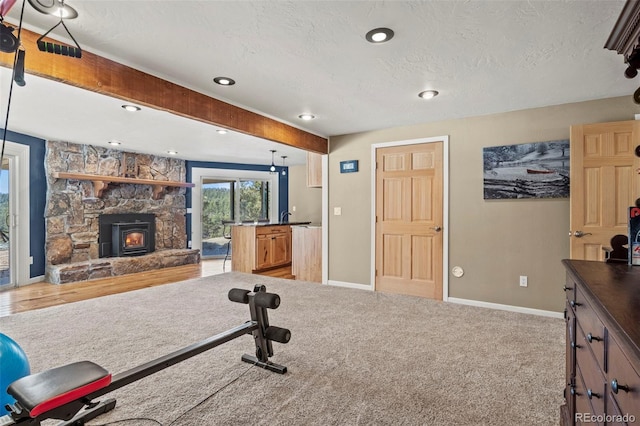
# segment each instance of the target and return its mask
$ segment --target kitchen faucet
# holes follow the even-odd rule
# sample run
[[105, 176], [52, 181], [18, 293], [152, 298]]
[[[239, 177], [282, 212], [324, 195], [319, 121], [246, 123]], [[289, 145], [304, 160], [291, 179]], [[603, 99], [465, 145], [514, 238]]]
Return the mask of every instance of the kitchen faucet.
[[289, 217], [292, 213], [285, 211], [283, 211], [280, 216], [280, 222], [285, 222], [285, 220], [286, 218], [288, 223], [288, 215]]

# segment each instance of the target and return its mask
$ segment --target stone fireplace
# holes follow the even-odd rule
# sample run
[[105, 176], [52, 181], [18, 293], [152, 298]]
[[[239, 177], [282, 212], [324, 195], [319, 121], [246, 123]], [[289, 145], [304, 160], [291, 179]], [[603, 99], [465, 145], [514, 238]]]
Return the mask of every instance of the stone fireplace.
[[[80, 281], [191, 263], [199, 263], [200, 255], [198, 250], [187, 249], [185, 188], [169, 187], [158, 197], [151, 185], [126, 183], [111, 184], [105, 189], [101, 188], [99, 193], [92, 181], [52, 177], [53, 173], [59, 172], [106, 176], [122, 176], [126, 166], [127, 177], [148, 180], [184, 182], [186, 178], [185, 160], [142, 154], [130, 153], [113, 149], [86, 145], [48, 141], [44, 165], [48, 178], [47, 204], [45, 209], [46, 223], [46, 275], [49, 282], [60, 284], [73, 281]], [[120, 238], [130, 238], [126, 243], [125, 256], [113, 257], [113, 223], [109, 224], [109, 232], [101, 230], [101, 217], [115, 218]], [[136, 221], [150, 223], [143, 230]]]

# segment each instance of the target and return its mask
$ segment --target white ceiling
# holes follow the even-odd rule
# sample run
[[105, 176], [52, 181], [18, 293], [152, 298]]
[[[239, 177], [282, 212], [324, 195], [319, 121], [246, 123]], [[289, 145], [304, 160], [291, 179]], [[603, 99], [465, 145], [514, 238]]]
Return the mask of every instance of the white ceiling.
[[[81, 48], [199, 92], [276, 119], [324, 137], [401, 126], [632, 94], [639, 82], [624, 78], [623, 57], [603, 47], [623, 6], [624, 0], [524, 1], [168, 1], [67, 0], [79, 13], [79, 18], [65, 22]], [[120, 108], [121, 101], [27, 75], [25, 87], [14, 87], [9, 129], [44, 138], [101, 145], [112, 139], [123, 140], [122, 149], [166, 155], [167, 150], [176, 149], [180, 158], [197, 160], [269, 163], [274, 148], [278, 165], [287, 154], [287, 165], [305, 163], [305, 152], [238, 134], [217, 135], [214, 127], [158, 111], [144, 110], [131, 115]], [[42, 33], [57, 23], [54, 17], [38, 13], [26, 3], [24, 27]], [[382, 26], [394, 29], [395, 37], [388, 43], [373, 45], [364, 40], [368, 30]], [[7, 69], [0, 73], [3, 117], [11, 78]], [[238, 84], [224, 88], [211, 82], [215, 76], [232, 77]], [[16, 2], [6, 21], [18, 23], [21, 1]], [[428, 102], [416, 94], [431, 88], [441, 94]], [[306, 111], [318, 118], [304, 123], [296, 117]], [[57, 28], [52, 37], [69, 42]], [[26, 46], [27, 56], [35, 46]]]

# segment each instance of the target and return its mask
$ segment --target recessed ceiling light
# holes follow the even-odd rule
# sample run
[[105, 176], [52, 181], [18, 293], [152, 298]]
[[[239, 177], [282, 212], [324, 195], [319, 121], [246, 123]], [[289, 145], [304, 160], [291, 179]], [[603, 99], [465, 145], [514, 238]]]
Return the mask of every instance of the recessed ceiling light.
[[223, 86], [230, 86], [235, 84], [235, 82], [233, 79], [226, 77], [217, 77], [212, 80], [216, 83]]
[[418, 96], [424, 99], [431, 99], [438, 95], [439, 93], [438, 91], [434, 90], [426, 90], [428, 91], [424, 91], [418, 94]]
[[315, 119], [315, 116], [311, 114], [306, 113], [302, 114], [301, 114], [297, 117], [303, 120], [307, 121]]
[[228, 132], [228, 131], [223, 129], [219, 129], [215, 131], [219, 134], [227, 134]]
[[394, 31], [388, 28], [377, 28], [368, 32], [365, 36], [366, 40], [372, 43], [383, 43], [388, 41], [394, 37]]
[[111, 145], [116, 146], [121, 145], [121, 142], [116, 140], [114, 140], [107, 142]]
[[29, 3], [39, 12], [44, 14], [48, 14], [64, 19], [73, 19], [78, 17], [78, 12], [72, 7], [59, 0], [49, 1], [44, 3], [40, 1], [36, 0], [29, 0]]
[[133, 105], [122, 105], [122, 108], [126, 110], [126, 111], [133, 112], [140, 111], [141, 109], [140, 107]]
[[171, 155], [175, 155], [179, 153], [178, 152], [173, 150], [168, 150], [167, 153]]

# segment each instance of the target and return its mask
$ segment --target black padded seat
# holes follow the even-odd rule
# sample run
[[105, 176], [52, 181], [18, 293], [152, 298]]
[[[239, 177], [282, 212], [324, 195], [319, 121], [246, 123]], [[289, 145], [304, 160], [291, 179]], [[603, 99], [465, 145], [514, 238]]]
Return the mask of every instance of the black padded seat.
[[111, 374], [101, 366], [89, 361], [80, 361], [27, 376], [14, 381], [7, 389], [7, 393], [13, 397], [24, 408], [29, 411], [29, 417], [35, 418], [42, 414], [88, 395], [107, 386], [111, 383]]

